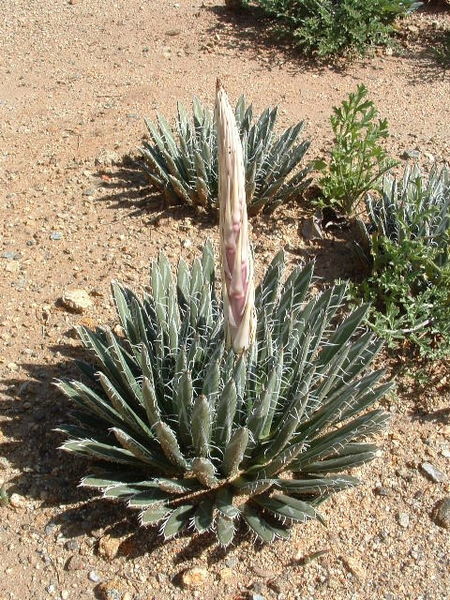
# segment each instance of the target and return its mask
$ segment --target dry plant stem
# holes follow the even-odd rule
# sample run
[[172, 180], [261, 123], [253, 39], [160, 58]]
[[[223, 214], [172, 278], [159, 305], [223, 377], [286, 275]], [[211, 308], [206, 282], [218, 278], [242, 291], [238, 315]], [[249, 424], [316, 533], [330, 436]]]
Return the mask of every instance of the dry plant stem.
[[217, 85], [216, 112], [218, 136], [219, 178], [219, 203], [223, 285], [224, 315], [227, 333], [227, 340], [236, 353], [240, 353], [250, 346], [255, 329], [254, 290], [252, 256], [249, 242], [247, 208], [245, 186], [245, 174], [242, 147], [233, 112], [224, 89], [218, 80]]

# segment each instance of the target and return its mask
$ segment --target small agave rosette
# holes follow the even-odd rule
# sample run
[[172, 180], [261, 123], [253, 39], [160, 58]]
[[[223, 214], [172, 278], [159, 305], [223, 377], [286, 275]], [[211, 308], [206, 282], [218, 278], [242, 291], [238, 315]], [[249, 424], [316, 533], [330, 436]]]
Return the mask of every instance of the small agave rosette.
[[219, 200], [224, 312], [227, 340], [236, 353], [241, 353], [251, 345], [256, 326], [254, 299], [253, 263], [248, 233], [248, 222], [245, 183], [245, 173], [242, 146], [233, 111], [223, 88], [218, 81], [216, 101], [216, 119], [217, 123], [219, 184], [218, 195]]

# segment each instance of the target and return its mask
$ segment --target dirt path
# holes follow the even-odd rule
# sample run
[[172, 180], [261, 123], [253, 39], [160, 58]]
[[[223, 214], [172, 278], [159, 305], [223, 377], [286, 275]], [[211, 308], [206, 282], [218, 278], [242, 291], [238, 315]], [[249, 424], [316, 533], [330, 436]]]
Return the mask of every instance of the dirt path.
[[[16, 506], [0, 507], [1, 523], [0, 600], [106, 597], [111, 600], [189, 598], [252, 598], [362, 600], [443, 600], [448, 597], [448, 532], [430, 518], [436, 503], [448, 494], [449, 423], [444, 410], [449, 404], [448, 383], [439, 380], [419, 397], [414, 387], [400, 391], [398, 398], [385, 402], [394, 415], [391, 431], [382, 442], [386, 453], [374, 464], [359, 470], [365, 485], [326, 504], [327, 529], [316, 523], [295, 527], [292, 542], [261, 548], [245, 541], [224, 554], [213, 545], [213, 538], [179, 539], [163, 544], [153, 531], [136, 530], [134, 515], [106, 502], [84, 503], [90, 495], [74, 487], [85, 465], [55, 450], [61, 436], [50, 430], [63, 420], [68, 406], [50, 384], [53, 378], [75, 374], [72, 358], [80, 353], [71, 328], [80, 321], [91, 326], [112, 321], [109, 283], [113, 277], [140, 287], [146, 284], [149, 260], [163, 247], [172, 259], [195, 256], [205, 237], [216, 235], [209, 221], [177, 208], [155, 219], [161, 207], [146, 210], [142, 178], [124, 165], [112, 166], [111, 162], [135, 149], [144, 131], [142, 116], [154, 116], [156, 109], [173, 116], [178, 99], [188, 105], [193, 94], [211, 104], [216, 76], [220, 76], [234, 99], [243, 91], [259, 110], [270, 104], [280, 104], [283, 125], [305, 118], [312, 143], [309, 158], [320, 156], [330, 145], [328, 118], [332, 107], [363, 81], [383, 116], [388, 118], [392, 135], [389, 145], [394, 157], [418, 148], [423, 163], [449, 158], [449, 116], [450, 78], [434, 66], [426, 48], [412, 41], [404, 56], [382, 54], [344, 70], [315, 69], [269, 46], [262, 28], [245, 15], [233, 19], [221, 8], [219, 0], [137, 1], [108, 3], [100, 0], [10, 0], [3, 7], [0, 28], [0, 206], [2, 244], [0, 262], [0, 375], [3, 381], [0, 408], [0, 474]], [[288, 247], [291, 262], [316, 253], [319, 248], [307, 246], [298, 233], [300, 207], [293, 206], [255, 224], [256, 250], [262, 263], [280, 246]], [[322, 267], [341, 276], [353, 268], [345, 241], [326, 240]], [[85, 315], [72, 315], [59, 308], [56, 302], [66, 289], [84, 288], [95, 304]], [[179, 573], [193, 566], [206, 568], [206, 580], [198, 590], [181, 590]], [[440, 26], [449, 16], [415, 16], [410, 37], [423, 27]], [[446, 474], [446, 483], [432, 483], [418, 467], [427, 460]], [[114, 545], [107, 536], [123, 540], [118, 557], [109, 562]], [[321, 549], [327, 553], [303, 566], [301, 559]], [[417, 412], [417, 405], [425, 405], [434, 414]]]

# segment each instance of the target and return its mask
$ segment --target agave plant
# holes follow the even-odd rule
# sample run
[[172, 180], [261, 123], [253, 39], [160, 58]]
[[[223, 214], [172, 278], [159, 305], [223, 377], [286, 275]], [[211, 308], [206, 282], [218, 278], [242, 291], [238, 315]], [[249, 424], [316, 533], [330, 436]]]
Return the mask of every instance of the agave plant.
[[406, 338], [422, 355], [431, 358], [447, 357], [450, 351], [450, 258], [449, 254], [450, 232], [450, 171], [446, 168], [439, 169], [435, 167], [427, 178], [417, 167], [407, 168], [401, 180], [388, 176], [384, 178], [380, 197], [367, 197], [367, 208], [371, 221], [370, 227], [371, 235], [365, 234], [365, 251], [370, 260], [371, 276], [355, 289], [356, 295], [372, 301], [374, 305], [369, 321], [376, 331], [387, 340], [391, 346]]
[[221, 183], [221, 224], [223, 287], [226, 310], [215, 292], [214, 252], [210, 243], [205, 245], [201, 259], [196, 259], [190, 267], [181, 259], [174, 277], [167, 259], [163, 254], [151, 265], [151, 291], [141, 298], [124, 286], [113, 282], [113, 297], [123, 331], [121, 338], [109, 329], [78, 329], [84, 345], [96, 356], [97, 367], [83, 366], [87, 382], [59, 382], [59, 387], [75, 404], [74, 423], [60, 427], [70, 438], [61, 448], [97, 460], [101, 465], [81, 481], [83, 485], [102, 490], [104, 497], [126, 500], [131, 508], [139, 509], [142, 525], [159, 524], [165, 539], [190, 526], [199, 533], [214, 530], [221, 545], [231, 544], [240, 518], [262, 542], [287, 537], [290, 524], [321, 517], [318, 507], [331, 494], [358, 484], [356, 477], [340, 474], [377, 456], [377, 447], [365, 439], [382, 429], [388, 417], [381, 409], [369, 410], [391, 387], [382, 381], [384, 370], [369, 372], [369, 365], [381, 346], [375, 335], [359, 329], [368, 307], [362, 305], [338, 325], [347, 287], [340, 284], [312, 297], [309, 292], [314, 266], [297, 267], [284, 279], [284, 252], [277, 253], [259, 286], [253, 292], [242, 171], [243, 160], [238, 148], [240, 142], [225, 94], [219, 86], [218, 95]]
[[400, 243], [407, 239], [415, 239], [422, 240], [440, 250], [439, 259], [440, 265], [447, 260], [450, 226], [450, 170], [445, 167], [439, 169], [434, 166], [428, 178], [424, 176], [418, 166], [405, 168], [402, 180], [388, 175], [383, 180], [381, 199], [369, 195], [367, 201], [367, 208], [377, 236], [382, 236], [396, 243]]
[[296, 268], [282, 284], [283, 253], [276, 255], [256, 293], [257, 328], [254, 342], [247, 353], [239, 355], [225, 345], [222, 309], [214, 293], [214, 259], [211, 245], [206, 245], [201, 260], [194, 261], [191, 269], [180, 260], [175, 280], [164, 254], [153, 264], [151, 275], [152, 292], [140, 299], [130, 290], [114, 282], [113, 295], [125, 338], [118, 338], [110, 329], [78, 330], [83, 343], [97, 358], [97, 369], [83, 367], [89, 382], [59, 382], [60, 389], [79, 406], [73, 417], [78, 423], [60, 427], [71, 438], [62, 444], [62, 449], [112, 464], [84, 478], [81, 485], [101, 489], [105, 497], [127, 500], [129, 507], [140, 509], [142, 525], [160, 523], [164, 537], [171, 537], [190, 524], [199, 532], [214, 529], [221, 544], [228, 545], [232, 541], [239, 516], [259, 538], [265, 541], [287, 536], [286, 525], [318, 517], [318, 504], [332, 493], [357, 485], [357, 478], [339, 473], [376, 457], [377, 446], [363, 441], [386, 425], [387, 415], [380, 410], [365, 411], [389, 390], [390, 384], [380, 383], [384, 371], [365, 372], [381, 345], [370, 332], [354, 336], [367, 310], [362, 306], [336, 327], [335, 316], [341, 310], [346, 288], [344, 284], [332, 288], [318, 296], [307, 298], [313, 267]]
[[[142, 144], [140, 162], [152, 185], [164, 195], [168, 203], [184, 203], [210, 210], [217, 207], [218, 179], [217, 137], [214, 114], [194, 98], [192, 120], [182, 105], [178, 104], [177, 119], [173, 129], [163, 115], [159, 114], [156, 122], [146, 121], [150, 139]], [[234, 111], [242, 142], [245, 168], [246, 190], [249, 214], [254, 215], [262, 211], [270, 212], [291, 197], [300, 195], [312, 180], [307, 178], [312, 166], [305, 166], [299, 170], [299, 166], [309, 146], [309, 141], [298, 141], [304, 126], [303, 121], [288, 128], [279, 137], [274, 133], [278, 108], [267, 108], [254, 122], [252, 105], [247, 105], [243, 96], [237, 103]]]

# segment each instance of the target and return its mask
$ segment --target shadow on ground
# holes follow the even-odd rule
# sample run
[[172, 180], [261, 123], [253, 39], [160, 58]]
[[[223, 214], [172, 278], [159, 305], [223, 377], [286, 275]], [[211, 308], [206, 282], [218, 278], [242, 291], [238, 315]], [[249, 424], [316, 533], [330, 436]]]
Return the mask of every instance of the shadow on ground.
[[100, 168], [97, 173], [102, 182], [101, 187], [103, 194], [98, 201], [108, 203], [111, 209], [131, 208], [131, 216], [147, 215], [149, 225], [157, 225], [163, 219], [170, 218], [176, 220], [180, 220], [191, 217], [195, 218], [196, 226], [207, 229], [216, 223], [218, 216], [207, 212], [199, 208], [182, 204], [169, 205], [163, 195], [150, 184], [139, 161], [129, 156], [125, 156], [121, 162], [110, 168]]
[[[246, 6], [232, 10], [222, 5], [203, 8], [216, 16], [217, 24], [209, 29], [210, 37], [217, 36], [211, 48], [238, 49], [252, 54], [252, 58], [269, 71], [275, 66], [283, 64], [283, 68], [287, 73], [294, 74], [299, 72], [312, 71], [318, 73], [329, 70], [344, 74], [357, 62], [370, 60], [376, 48], [368, 48], [366, 57], [351, 56], [347, 57], [329, 57], [321, 59], [305, 55], [302, 50], [293, 46], [293, 42], [288, 36], [280, 37], [276, 32], [277, 19], [269, 16], [258, 6]], [[438, 57], [437, 48], [445, 42], [445, 32], [431, 27], [422, 29], [416, 32], [408, 30], [406, 21], [405, 26], [399, 29], [397, 36], [393, 36], [394, 53], [414, 64], [414, 73], [411, 84], [445, 78], [448, 74], [449, 64]], [[427, 2], [420, 10], [428, 16], [438, 18], [449, 11], [442, 2]]]
[[[275, 66], [283, 65], [283, 69], [290, 74], [308, 71], [320, 72], [331, 69], [337, 72], [345, 72], [349, 63], [339, 57], [325, 61], [312, 58], [304, 54], [300, 49], [293, 47], [292, 41], [287, 37], [280, 38], [275, 32], [276, 21], [273, 17], [269, 17], [260, 7], [250, 6], [232, 10], [222, 5], [203, 8], [214, 14], [218, 23], [208, 30], [212, 40], [218, 34], [214, 41], [214, 48], [222, 47], [229, 50], [251, 53], [253, 59], [265, 69], [270, 70]], [[264, 53], [260, 54], [263, 48]]]

